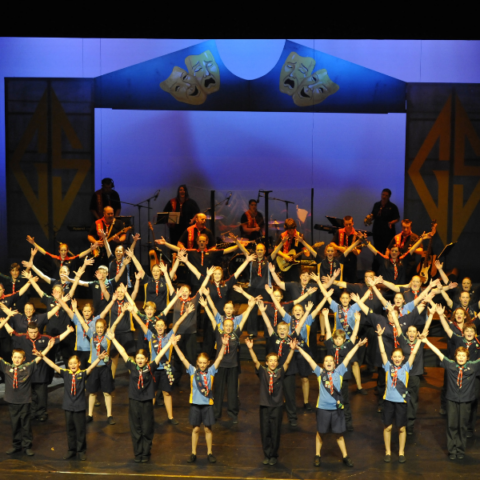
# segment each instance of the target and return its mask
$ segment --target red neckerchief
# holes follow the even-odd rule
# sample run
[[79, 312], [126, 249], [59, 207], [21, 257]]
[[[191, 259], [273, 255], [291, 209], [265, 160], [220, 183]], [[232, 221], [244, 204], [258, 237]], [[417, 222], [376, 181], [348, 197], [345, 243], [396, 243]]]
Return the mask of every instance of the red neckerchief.
[[143, 369], [137, 367], [139, 373], [138, 384], [137, 382], [137, 387], [140, 391], [140, 388], [144, 389], [143, 371]]
[[157, 333], [158, 346], [157, 347], [157, 355], [159, 354], [162, 348], [162, 341], [165, 336], [164, 334], [161, 335]]
[[289, 251], [293, 241], [295, 241], [295, 235], [297, 234], [297, 230], [295, 229], [294, 231], [295, 233], [293, 237], [291, 237], [288, 235], [288, 231], [286, 231], [281, 234], [281, 238], [282, 240], [285, 239], [284, 245], [283, 248], [283, 253], [287, 254]]
[[272, 326], [276, 327], [277, 323], [278, 313], [278, 311], [276, 307], [273, 308], [275, 308], [274, 319], [274, 325]]
[[96, 332], [95, 334], [94, 339], [96, 335], [97, 344], [96, 347], [97, 356], [99, 356], [101, 352], [100, 351], [101, 347], [101, 343], [103, 340], [105, 336], [104, 334], [101, 338]]
[[207, 373], [203, 372], [204, 371], [199, 370], [199, 372], [202, 377], [205, 388], [206, 394], [205, 392], [205, 396], [207, 396], [209, 395], [208, 380]]
[[257, 275], [260, 277], [262, 277], [262, 273], [263, 259], [262, 261], [258, 261], [258, 271]]
[[[84, 319], [84, 320], [88, 327], [93, 320], [93, 316], [90, 320], [91, 321], [88, 321]], [[82, 327], [83, 334], [83, 338], [87, 337], [86, 336], [86, 333], [84, 329]]]
[[228, 342], [225, 347], [225, 354], [229, 354], [230, 348], [229, 340], [230, 336], [230, 334], [225, 333], [223, 337], [228, 340]]
[[[55, 313], [55, 317], [56, 315], [58, 318], [59, 314], [60, 309]], [[55, 299], [55, 306], [59, 305], [59, 304]]]
[[464, 366], [458, 366], [459, 369], [457, 377], [457, 386], [461, 389], [463, 385], [463, 374]]
[[394, 369], [393, 375], [391, 372], [392, 379], [392, 383], [391, 386], [395, 388], [396, 388], [397, 381], [398, 377], [398, 371], [401, 367], [400, 366], [392, 365]]
[[204, 225], [201, 229], [196, 226], [198, 225], [195, 224], [188, 228], [187, 227], [188, 237], [188, 242], [187, 248], [190, 249], [194, 249], [195, 229], [197, 229], [199, 235], [201, 231], [205, 229]]
[[250, 228], [255, 228], [259, 226], [256, 220], [256, 216], [254, 217], [248, 209], [245, 213], [247, 217], [247, 227]]
[[372, 287], [369, 287], [369, 291], [370, 291], [368, 300], [373, 300], [373, 292]]
[[328, 261], [330, 266], [330, 276], [334, 275], [333, 274], [333, 263], [335, 262], [331, 261], [333, 262]]
[[394, 307], [394, 308], [397, 312], [399, 317], [402, 317], [403, 316], [403, 312], [402, 311], [403, 307]]
[[283, 339], [281, 339], [279, 346], [278, 353], [278, 357], [281, 357], [282, 355], [283, 344], [286, 342], [287, 337]]
[[412, 289], [412, 293], [414, 294], [414, 298], [416, 299], [418, 295], [419, 291], [414, 292]]
[[407, 235], [403, 235], [403, 233], [402, 233], [398, 236], [399, 238], [397, 239], [400, 243], [397, 242], [398, 245], [400, 250], [402, 249], [404, 245], [406, 240], [410, 237], [411, 233]]
[[327, 372], [328, 378], [329, 378], [330, 390], [330, 394], [333, 395], [334, 393], [334, 386], [333, 381], [332, 374], [331, 372]]
[[120, 262], [116, 261], [116, 274], [117, 276], [121, 268], [122, 262]]
[[352, 232], [349, 234], [346, 233], [346, 229], [345, 228], [339, 229], [339, 240], [340, 246], [347, 246], [348, 248], [349, 239], [349, 235], [351, 235], [356, 236], [356, 232], [354, 228], [352, 226]]
[[273, 376], [275, 375], [275, 371], [271, 372], [268, 368], [267, 371], [269, 375], [269, 394], [272, 395], [273, 393]]
[[156, 287], [156, 296], [158, 296], [159, 292], [159, 280], [157, 281], [155, 281]]
[[339, 353], [340, 347], [336, 347], [335, 356], [334, 361], [335, 359], [335, 365], [338, 366], [339, 362]]
[[15, 284], [16, 284], [15, 280], [12, 279], [12, 294], [15, 294]]
[[181, 307], [180, 316], [182, 316], [184, 311], [185, 305], [185, 304], [191, 300], [189, 296], [186, 300], [180, 299], [180, 300], [182, 303]]
[[19, 367], [14, 367], [13, 385], [14, 390], [15, 389], [18, 389], [18, 377], [17, 368]]
[[117, 300], [117, 316], [121, 314], [122, 312], [122, 308], [125, 301], [124, 299], [121, 303]]
[[390, 259], [390, 261], [393, 265], [394, 269], [394, 280], [396, 280], [398, 276], [398, 270], [396, 261], [395, 261], [392, 259]]
[[175, 212], [176, 211], [177, 203], [177, 199], [175, 198], [171, 199], [170, 201], [172, 208], [172, 212]]
[[347, 329], [349, 325], [347, 320], [347, 316], [349, 309], [349, 307], [346, 308], [346, 309], [342, 307], [342, 312], [343, 310], [344, 316], [343, 323], [344, 329]]
[[72, 372], [72, 376], [71, 391], [71, 395], [76, 395], [76, 374]]
[[222, 298], [220, 288], [220, 284], [216, 284], [217, 292], [218, 297], [221, 298]]
[[397, 339], [397, 333], [396, 326], [394, 325], [392, 325], [394, 338], [394, 346], [395, 348], [399, 347], [399, 343]]
[[200, 253], [201, 253], [201, 266], [204, 266], [204, 250], [197, 249], [197, 252]]
[[[148, 330], [149, 321], [150, 322], [152, 321], [153, 324], [153, 321], [147, 317], [146, 316], [146, 321], [145, 323]], [[146, 336], [144, 338], [145, 342], [146, 341], [148, 340]]]

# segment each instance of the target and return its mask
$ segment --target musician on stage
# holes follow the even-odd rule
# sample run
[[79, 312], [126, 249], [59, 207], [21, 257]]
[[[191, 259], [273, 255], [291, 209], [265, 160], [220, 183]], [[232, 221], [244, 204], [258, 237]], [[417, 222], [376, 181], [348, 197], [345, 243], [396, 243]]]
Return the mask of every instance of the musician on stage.
[[195, 201], [189, 197], [188, 190], [186, 185], [180, 185], [178, 188], [176, 197], [169, 200], [164, 208], [164, 212], [179, 212], [180, 214], [179, 224], [172, 223], [168, 223], [170, 230], [170, 243], [176, 245], [184, 231], [191, 225], [194, 218], [200, 211], [199, 207]]
[[396, 232], [395, 224], [400, 221], [400, 217], [398, 207], [390, 201], [391, 193], [391, 189], [385, 188], [382, 192], [380, 201], [375, 203], [370, 214], [366, 217], [365, 222], [368, 226], [373, 220], [373, 226], [372, 230], [375, 249], [383, 254], [384, 254]]
[[99, 252], [96, 263], [96, 269], [101, 264], [106, 263], [108, 256], [104, 243], [102, 234], [100, 233], [103, 231], [107, 239], [114, 244], [118, 245], [126, 241], [126, 233], [120, 233], [124, 228], [123, 222], [115, 219], [114, 210], [112, 207], [108, 206], [103, 209], [104, 216], [96, 220], [90, 229], [88, 236], [88, 240], [92, 243], [98, 242]]
[[96, 220], [100, 219], [105, 207], [109, 206], [113, 208], [115, 216], [118, 217], [121, 213], [121, 204], [119, 194], [114, 189], [114, 181], [110, 178], [104, 178], [102, 181], [102, 188], [95, 192], [92, 196], [90, 204], [90, 211]]
[[[337, 230], [334, 236], [334, 238], [331, 244], [335, 247], [337, 251], [343, 253], [357, 240], [357, 233], [354, 227], [353, 216], [344, 216], [344, 227]], [[343, 278], [345, 282], [354, 283], [357, 281], [357, 257], [361, 251], [359, 248], [355, 248], [349, 255], [344, 258]]]
[[263, 216], [257, 209], [257, 202], [254, 198], [249, 201], [249, 208], [242, 216], [240, 220], [241, 224], [240, 228], [243, 237], [247, 238], [250, 240], [256, 240], [264, 235], [264, 220]]
[[[285, 231], [280, 236], [279, 242], [282, 242], [282, 247], [277, 254], [288, 262], [293, 262], [294, 258], [288, 253], [293, 249], [298, 254], [302, 248], [300, 244], [302, 235], [296, 230], [296, 221], [292, 218], [286, 218], [284, 225]], [[284, 271], [283, 274], [284, 281], [290, 282], [297, 281], [300, 275], [300, 264], [295, 264], [288, 271]]]
[[[204, 234], [208, 236], [208, 244], [212, 246], [216, 244], [212, 231], [205, 227], [206, 221], [206, 215], [203, 213], [198, 213], [195, 217], [195, 223], [191, 226], [186, 229], [181, 236], [177, 244], [180, 249], [194, 249], [197, 244], [197, 240], [200, 234]], [[170, 244], [173, 245], [173, 242]]]
[[[399, 249], [400, 255], [403, 255], [408, 252], [411, 248], [418, 240], [420, 237], [412, 232], [412, 221], [408, 219], [404, 219], [402, 222], [402, 232], [394, 236], [388, 247], [390, 250], [395, 244]], [[417, 262], [414, 255], [410, 255], [410, 260], [406, 265], [406, 280], [410, 279], [416, 274], [415, 269]], [[415, 250], [416, 254], [423, 256], [424, 251], [422, 245]]]

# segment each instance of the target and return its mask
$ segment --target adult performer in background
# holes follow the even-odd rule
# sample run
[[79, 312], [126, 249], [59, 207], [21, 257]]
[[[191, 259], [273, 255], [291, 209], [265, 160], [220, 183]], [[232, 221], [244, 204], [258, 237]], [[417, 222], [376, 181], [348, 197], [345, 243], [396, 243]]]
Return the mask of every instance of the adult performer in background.
[[254, 198], [249, 201], [249, 208], [242, 216], [240, 220], [241, 224], [241, 228], [242, 236], [251, 240], [256, 240], [264, 235], [264, 220], [263, 216], [257, 209], [257, 202]]
[[92, 196], [90, 204], [90, 210], [95, 219], [97, 220], [101, 218], [105, 207], [109, 206], [113, 208], [115, 217], [118, 217], [121, 213], [121, 203], [119, 195], [113, 188], [115, 187], [112, 178], [104, 178], [102, 181], [102, 188], [96, 191]]
[[173, 223], [168, 223], [170, 230], [170, 243], [176, 246], [184, 231], [192, 224], [192, 220], [200, 210], [196, 202], [189, 197], [188, 190], [186, 185], [180, 185], [178, 188], [176, 197], [169, 200], [164, 208], [165, 212], [180, 212], [180, 220], [178, 225]]

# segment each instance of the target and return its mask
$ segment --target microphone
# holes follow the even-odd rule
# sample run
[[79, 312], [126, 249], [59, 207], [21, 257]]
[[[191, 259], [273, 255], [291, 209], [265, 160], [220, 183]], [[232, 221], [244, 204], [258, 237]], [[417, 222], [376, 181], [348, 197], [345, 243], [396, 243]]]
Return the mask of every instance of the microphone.
[[226, 204], [227, 207], [229, 204], [230, 199], [232, 195], [232, 194], [231, 192], [227, 199]]
[[259, 203], [260, 195], [260, 189], [258, 192], [256, 203], [258, 204]]
[[160, 192], [160, 188], [159, 191], [158, 189], [153, 199], [155, 201], [156, 201]]

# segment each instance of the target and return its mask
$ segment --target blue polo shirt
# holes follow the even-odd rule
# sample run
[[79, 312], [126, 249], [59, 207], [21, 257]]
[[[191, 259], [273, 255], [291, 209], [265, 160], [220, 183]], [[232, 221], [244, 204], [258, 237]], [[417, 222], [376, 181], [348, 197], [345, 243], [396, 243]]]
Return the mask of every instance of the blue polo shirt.
[[[388, 360], [383, 367], [386, 373], [386, 388], [384, 396], [384, 399], [396, 403], [407, 403], [407, 401], [398, 391], [392, 384], [391, 368], [393, 364]], [[409, 373], [411, 369], [411, 366], [407, 360], [398, 370], [397, 373], [397, 379], [402, 381], [407, 388], [408, 386]]]
[[[238, 315], [233, 318], [234, 326], [234, 330], [238, 327], [241, 322], [243, 318], [243, 315]], [[225, 319], [225, 317], [220, 315], [218, 312], [217, 313], [215, 316], [215, 318], [217, 325], [221, 325], [222, 329], [223, 327], [223, 323]]]
[[330, 304], [330, 308], [335, 316], [335, 330], [344, 330], [346, 334], [346, 340], [350, 339], [350, 336], [354, 329], [355, 325], [355, 313], [361, 310], [358, 304], [350, 305], [347, 314], [347, 321], [349, 328], [345, 328], [343, 322], [339, 318], [338, 313], [340, 308], [341, 310], [343, 307], [333, 300], [332, 300]]
[[[321, 375], [324, 370], [317, 366], [313, 372], [317, 377], [319, 385], [319, 396], [317, 402], [317, 408], [324, 410], [337, 410], [337, 403], [330, 393], [330, 391], [325, 386], [322, 381]], [[342, 362], [332, 373], [333, 384], [340, 393], [343, 381], [343, 377], [348, 370]]]
[[[187, 372], [190, 376], [190, 381], [191, 391], [189, 399], [189, 403], [200, 405], [213, 405], [213, 398], [207, 397], [200, 392], [198, 388], [197, 384], [195, 380], [195, 367], [189, 365]], [[214, 381], [214, 377], [217, 372], [217, 370], [214, 365], [211, 365], [206, 372], [208, 390], [210, 391], [212, 390]]]
[[[90, 338], [89, 338], [76, 314], [73, 315], [72, 322], [74, 323], [75, 327], [76, 342], [75, 347], [75, 351], [84, 351], [82, 352], [90, 351]], [[99, 315], [95, 317], [88, 323], [89, 329], [92, 325], [94, 329], [96, 322], [101, 316]]]
[[[302, 347], [305, 345], [309, 346], [309, 336], [312, 323], [313, 324], [314, 320], [311, 315], [308, 315], [306, 320], [302, 326], [298, 336], [299, 346]], [[294, 335], [292, 334], [296, 331], [292, 322], [292, 317], [290, 314], [286, 313], [282, 320], [290, 326], [289, 331], [289, 335]]]
[[[173, 329], [166, 335], [160, 341], [158, 335], [150, 330], [148, 330], [146, 336], [146, 337], [149, 342], [150, 353], [152, 361], [154, 361], [159, 352], [165, 347], [173, 334]], [[166, 361], [170, 361], [173, 348], [173, 344], [162, 358], [158, 365], [157, 370], [164, 370], [164, 364]]]

